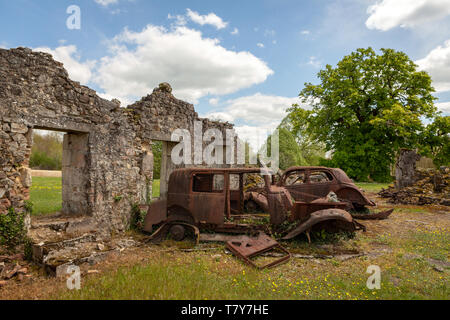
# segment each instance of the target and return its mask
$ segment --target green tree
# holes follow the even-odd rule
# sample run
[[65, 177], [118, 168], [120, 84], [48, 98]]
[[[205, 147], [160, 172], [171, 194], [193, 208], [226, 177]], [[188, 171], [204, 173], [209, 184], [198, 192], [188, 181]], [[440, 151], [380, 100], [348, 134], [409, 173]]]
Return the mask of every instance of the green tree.
[[438, 116], [433, 123], [429, 124], [426, 128], [424, 134], [421, 147], [423, 155], [430, 157], [434, 160], [435, 165], [440, 166], [450, 166], [450, 116]]
[[305, 116], [298, 113], [301, 112], [308, 113], [308, 111], [303, 109], [297, 109], [297, 112], [293, 112], [284, 119], [280, 125], [280, 128], [284, 128], [288, 130], [293, 135], [298, 146], [300, 150], [301, 156], [304, 159], [305, 165], [312, 166], [318, 166], [325, 157], [326, 152], [324, 143], [316, 140], [310, 135], [306, 129], [306, 123], [304, 122]]
[[[279, 166], [281, 170], [285, 170], [292, 166], [297, 166], [308, 165], [303, 157], [301, 150], [294, 137], [290, 131], [285, 128], [281, 127], [277, 129], [279, 129]], [[271, 142], [272, 136], [269, 136], [266, 142], [266, 146], [268, 146], [268, 155], [271, 156]], [[261, 153], [263, 149], [265, 148], [262, 148]]]
[[299, 95], [302, 101], [312, 107], [311, 111], [306, 110], [297, 105], [290, 108], [290, 118], [294, 120], [294, 125], [307, 132], [311, 138], [325, 144], [327, 150], [333, 151], [333, 159], [326, 164], [344, 169], [353, 178], [362, 181], [370, 180], [385, 181], [390, 179], [389, 166], [394, 163], [397, 150], [401, 148], [415, 148], [420, 146], [426, 128], [421, 118], [433, 119], [437, 116], [430, 76], [426, 72], [417, 70], [417, 65], [404, 53], [389, 49], [381, 49], [381, 54], [377, 54], [371, 47], [367, 49], [359, 49], [342, 59], [335, 68], [329, 65], [317, 74], [321, 84], [315, 85], [307, 83]]
[[34, 133], [33, 137], [33, 141], [32, 152], [30, 159], [30, 167], [34, 169], [47, 170], [62, 170], [63, 138], [62, 133], [52, 132], [46, 135], [42, 135], [38, 133]]

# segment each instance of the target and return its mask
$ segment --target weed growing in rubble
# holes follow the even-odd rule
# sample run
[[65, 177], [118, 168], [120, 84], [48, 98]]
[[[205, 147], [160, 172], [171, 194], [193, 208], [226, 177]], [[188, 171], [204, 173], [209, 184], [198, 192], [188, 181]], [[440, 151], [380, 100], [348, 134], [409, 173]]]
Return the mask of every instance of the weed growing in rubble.
[[141, 230], [143, 226], [143, 223], [145, 218], [146, 212], [141, 210], [138, 204], [134, 204], [132, 205], [131, 216], [131, 226], [130, 224], [131, 230]]
[[22, 244], [26, 239], [25, 214], [16, 212], [14, 208], [10, 208], [7, 214], [0, 214], [0, 245], [4, 245], [10, 250], [14, 249], [18, 245]]

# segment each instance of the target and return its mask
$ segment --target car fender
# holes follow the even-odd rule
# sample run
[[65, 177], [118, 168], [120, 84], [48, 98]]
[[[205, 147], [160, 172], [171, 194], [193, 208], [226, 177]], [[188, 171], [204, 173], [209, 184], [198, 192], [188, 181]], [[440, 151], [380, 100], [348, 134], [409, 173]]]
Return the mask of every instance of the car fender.
[[321, 222], [332, 220], [338, 220], [353, 226], [356, 230], [352, 216], [347, 211], [339, 209], [326, 209], [311, 213], [310, 217], [304, 222], [298, 226], [284, 237], [283, 236], [282, 240], [288, 240], [292, 239], [302, 233], [311, 229], [315, 225]]
[[352, 203], [356, 203], [363, 206], [365, 205], [372, 206], [376, 206], [376, 205], [373, 201], [368, 198], [357, 188], [353, 186], [346, 186], [341, 188], [335, 192], [338, 197], [343, 200], [351, 201]]
[[149, 206], [146, 217], [145, 216], [144, 222], [143, 231], [148, 232], [152, 232], [153, 226], [165, 221], [167, 218], [167, 200], [165, 199], [160, 199], [151, 203]]

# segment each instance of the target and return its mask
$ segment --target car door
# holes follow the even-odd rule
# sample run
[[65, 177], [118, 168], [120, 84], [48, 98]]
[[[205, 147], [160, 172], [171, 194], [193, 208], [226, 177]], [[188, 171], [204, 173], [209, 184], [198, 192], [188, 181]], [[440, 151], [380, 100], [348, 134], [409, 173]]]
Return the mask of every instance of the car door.
[[226, 184], [225, 175], [222, 173], [214, 174], [216, 173], [195, 173], [192, 177], [192, 181], [191, 188], [192, 192], [191, 196], [192, 202], [190, 205], [190, 209], [196, 221], [219, 225], [224, 224], [224, 216], [226, 209]]

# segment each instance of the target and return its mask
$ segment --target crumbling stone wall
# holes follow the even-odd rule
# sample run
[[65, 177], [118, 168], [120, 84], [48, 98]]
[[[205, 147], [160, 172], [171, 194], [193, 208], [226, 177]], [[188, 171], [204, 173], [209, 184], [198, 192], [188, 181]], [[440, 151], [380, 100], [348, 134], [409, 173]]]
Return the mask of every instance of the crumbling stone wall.
[[49, 54], [36, 52], [23, 48], [7, 50], [0, 49], [0, 213], [5, 212], [10, 206], [20, 211], [24, 209], [31, 185], [29, 162], [31, 151], [33, 129], [45, 129], [65, 132], [63, 163], [63, 212], [70, 215], [87, 215], [103, 232], [122, 231], [128, 227], [132, 205], [145, 202], [151, 190], [151, 181], [153, 177], [153, 158], [151, 146], [153, 140], [170, 141], [172, 131], [181, 127], [192, 132], [194, 121], [205, 121], [204, 131], [214, 126], [221, 130], [230, 129], [233, 125], [199, 119], [193, 105], [177, 99], [172, 94], [169, 84], [163, 84], [138, 102], [126, 108], [121, 108], [119, 102], [102, 99], [91, 89], [69, 79], [67, 72], [61, 63], [54, 61]]
[[421, 158], [415, 150], [401, 149], [398, 156], [395, 167], [395, 174], [396, 180], [395, 185], [397, 189], [401, 189], [410, 186], [415, 183], [416, 171], [416, 164]]

